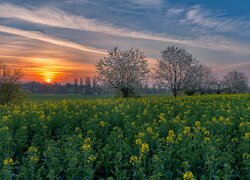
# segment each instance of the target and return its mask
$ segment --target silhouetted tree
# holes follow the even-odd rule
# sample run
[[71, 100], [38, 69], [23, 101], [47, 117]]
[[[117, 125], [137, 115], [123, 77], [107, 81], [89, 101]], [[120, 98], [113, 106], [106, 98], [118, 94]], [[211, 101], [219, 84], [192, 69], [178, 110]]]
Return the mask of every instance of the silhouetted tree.
[[83, 80], [84, 79], [80, 78], [80, 94], [83, 95]]
[[89, 76], [87, 76], [85, 80], [85, 93], [89, 95], [90, 93], [91, 95], [91, 80]]
[[21, 70], [19, 69], [12, 68], [12, 67], [6, 64], [2, 63], [0, 65], [0, 104], [8, 104], [13, 100], [20, 98], [22, 96], [21, 87], [21, 79], [23, 75]]
[[79, 79], [75, 78], [75, 84], [74, 82], [75, 90], [75, 94], [79, 93], [78, 92], [78, 80]]

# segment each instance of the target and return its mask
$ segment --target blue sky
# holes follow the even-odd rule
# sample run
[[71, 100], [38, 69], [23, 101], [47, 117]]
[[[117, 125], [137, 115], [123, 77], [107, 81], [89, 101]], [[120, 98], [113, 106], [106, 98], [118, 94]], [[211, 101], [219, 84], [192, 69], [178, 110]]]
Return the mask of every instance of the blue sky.
[[142, 49], [148, 57], [151, 68], [155, 62], [155, 59], [160, 57], [160, 52], [169, 45], [175, 45], [186, 48], [204, 64], [212, 67], [220, 76], [231, 70], [239, 70], [245, 72], [250, 79], [250, 10], [250, 1], [222, 0], [218, 1], [192, 0], [181, 1], [175, 0], [42, 0], [1, 0], [0, 5], [0, 58], [9, 63], [18, 64], [24, 69], [41, 75], [31, 80], [40, 80], [45, 78], [57, 76], [59, 81], [70, 81], [76, 76], [94, 75], [95, 71], [94, 65], [101, 57], [105, 56], [106, 51], [116, 46], [123, 49], [134, 47]]

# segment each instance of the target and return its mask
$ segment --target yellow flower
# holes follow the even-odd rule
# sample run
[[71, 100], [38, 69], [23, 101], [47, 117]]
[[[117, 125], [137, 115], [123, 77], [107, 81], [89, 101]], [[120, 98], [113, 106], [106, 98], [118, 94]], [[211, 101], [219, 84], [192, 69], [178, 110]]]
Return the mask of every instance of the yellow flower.
[[201, 127], [201, 122], [200, 121], [196, 121], [195, 124], [196, 127]]
[[96, 160], [96, 157], [94, 155], [90, 155], [88, 158], [88, 162], [92, 162]]
[[147, 130], [147, 132], [152, 133], [153, 133], [153, 131], [151, 127], [148, 127]]
[[143, 143], [141, 146], [140, 152], [142, 156], [143, 155], [149, 151], [149, 145], [147, 143]]
[[99, 125], [101, 126], [99, 127], [103, 127], [102, 128], [106, 126], [107, 124], [108, 123], [104, 121], [100, 121]]
[[136, 139], [136, 144], [141, 145], [142, 144], [142, 140], [140, 139]]
[[238, 138], [235, 137], [231, 139], [231, 142], [238, 142]]
[[132, 157], [131, 155], [129, 162], [134, 165], [139, 162], [139, 158], [138, 157], [133, 155]]
[[185, 172], [183, 175], [183, 179], [186, 180], [193, 180], [194, 178], [193, 173], [189, 171]]
[[160, 121], [165, 121], [166, 119], [165, 118], [165, 114], [164, 113], [160, 113], [159, 117]]
[[210, 142], [212, 140], [208, 137], [205, 137], [204, 140], [205, 143]]
[[4, 160], [4, 164], [5, 166], [9, 165], [13, 165], [14, 163], [13, 159], [11, 158], [5, 158]]
[[28, 151], [31, 152], [38, 152], [38, 149], [36, 147], [30, 146], [32, 147], [29, 147]]
[[173, 143], [176, 136], [173, 130], [169, 130], [168, 135], [166, 138], [166, 142], [169, 143]]
[[184, 127], [184, 129], [183, 134], [188, 135], [191, 133], [191, 128], [188, 126]]
[[89, 144], [83, 144], [81, 148], [82, 148], [82, 152], [83, 150], [84, 152], [89, 150], [91, 147], [91, 145]]
[[239, 127], [243, 127], [245, 124], [246, 123], [242, 122], [239, 124]]
[[140, 138], [145, 136], [145, 133], [143, 132], [139, 132], [138, 134], [138, 138], [139, 136]]
[[91, 143], [91, 139], [88, 137], [83, 141], [86, 143]]
[[250, 139], [250, 132], [246, 132], [248, 133], [245, 133], [245, 137], [246, 139]]
[[31, 156], [30, 159], [30, 161], [36, 162], [40, 159], [39, 158], [35, 156]]

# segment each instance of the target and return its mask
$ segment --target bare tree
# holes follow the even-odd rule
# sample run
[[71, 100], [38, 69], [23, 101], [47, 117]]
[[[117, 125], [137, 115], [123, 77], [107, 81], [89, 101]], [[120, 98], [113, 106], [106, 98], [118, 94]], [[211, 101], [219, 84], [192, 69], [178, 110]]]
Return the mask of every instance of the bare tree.
[[188, 87], [192, 87], [191, 88], [194, 92], [199, 92], [200, 94], [204, 94], [205, 92], [212, 91], [214, 84], [215, 86], [216, 80], [216, 76], [212, 69], [207, 66], [200, 64], [196, 65], [198, 66], [194, 66], [192, 74], [191, 80], [188, 85], [187, 84], [187, 89], [189, 89]]
[[230, 71], [224, 78], [224, 85], [226, 90], [230, 93], [241, 93], [245, 91], [247, 91], [248, 87], [248, 80], [246, 76], [243, 72], [235, 71]]
[[98, 74], [97, 79], [103, 84], [107, 84], [118, 91], [118, 92], [122, 93], [123, 97], [126, 98], [136, 93], [136, 89], [140, 88], [147, 78], [149, 72], [148, 68], [148, 64], [146, 58], [141, 50], [132, 48], [128, 50], [123, 51], [117, 49], [119, 48], [115, 48], [108, 52], [108, 56], [102, 59], [98, 62], [96, 66]]
[[176, 47], [177, 46], [170, 46], [161, 52], [161, 59], [158, 59], [158, 63], [156, 64], [155, 77], [157, 79], [157, 83], [163, 85], [171, 90], [174, 96], [177, 96], [178, 92], [182, 90], [186, 87], [187, 87], [187, 84], [191, 82], [193, 68], [197, 65], [198, 61], [185, 49]]
[[217, 77], [216, 76], [216, 80], [215, 83], [213, 87], [213, 90], [218, 94], [220, 94], [224, 91], [225, 87], [224, 89], [224, 84], [223, 80], [222, 80]]
[[0, 63], [0, 104], [9, 104], [12, 100], [20, 98], [22, 96], [21, 89], [21, 79], [23, 75], [21, 70], [19, 69], [12, 68], [12, 67], [6, 64], [2, 63]]

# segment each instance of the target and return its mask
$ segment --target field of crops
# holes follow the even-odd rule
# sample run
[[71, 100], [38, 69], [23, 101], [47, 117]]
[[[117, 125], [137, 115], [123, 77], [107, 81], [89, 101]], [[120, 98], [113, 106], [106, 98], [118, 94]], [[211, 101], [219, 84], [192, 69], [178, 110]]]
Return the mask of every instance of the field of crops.
[[223, 95], [221, 96], [201, 96], [173, 98], [169, 97], [151, 97], [139, 99], [118, 99], [67, 101], [50, 101], [37, 104], [27, 102], [20, 106], [0, 106], [0, 179], [28, 179], [37, 179], [41, 178], [56, 179], [90, 179], [94, 178], [123, 179], [226, 179], [250, 179], [250, 95]]

